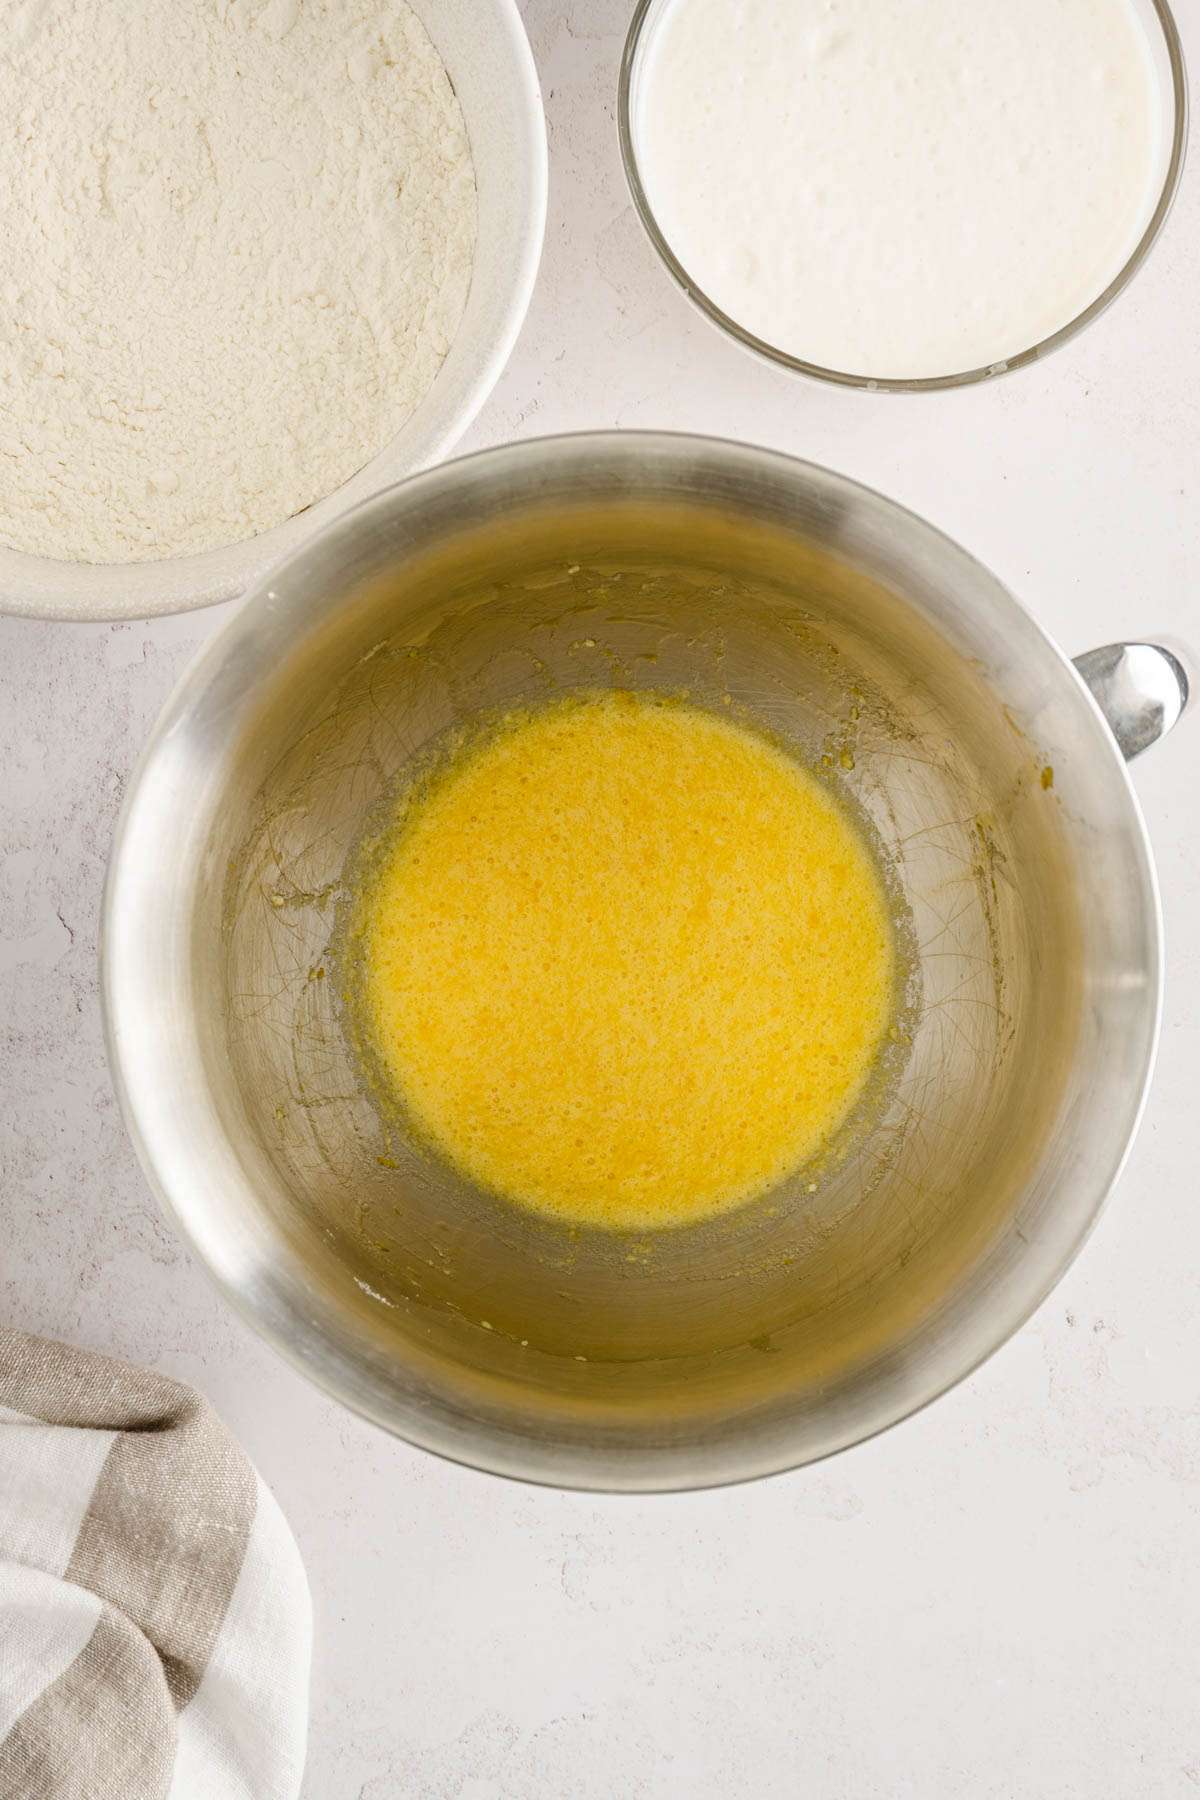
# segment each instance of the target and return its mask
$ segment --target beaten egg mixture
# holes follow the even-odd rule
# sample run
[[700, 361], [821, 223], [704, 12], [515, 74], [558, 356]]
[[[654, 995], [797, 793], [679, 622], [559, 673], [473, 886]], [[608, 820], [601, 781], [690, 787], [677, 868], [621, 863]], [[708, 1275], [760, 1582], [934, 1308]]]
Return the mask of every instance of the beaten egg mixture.
[[508, 717], [446, 758], [405, 797], [360, 893], [352, 930], [362, 971], [359, 1010], [381, 1067], [417, 1134], [487, 1190], [572, 1223], [638, 1229], [692, 1223], [762, 1194], [825, 1146], [859, 1098], [893, 1013], [894, 943], [884, 891], [871, 854], [845, 810], [797, 761], [749, 728], [691, 705], [633, 693], [581, 695]]

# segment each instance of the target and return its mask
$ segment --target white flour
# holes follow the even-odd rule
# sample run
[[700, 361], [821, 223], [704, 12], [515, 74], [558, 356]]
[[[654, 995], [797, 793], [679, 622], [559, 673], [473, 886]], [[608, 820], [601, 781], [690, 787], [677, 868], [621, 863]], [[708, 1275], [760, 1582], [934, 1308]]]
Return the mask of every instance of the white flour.
[[469, 289], [476, 220], [473, 170], [461, 113], [436, 50], [403, 0], [22, 0], [6, 9], [0, 72], [0, 543], [35, 554], [84, 561], [129, 561], [203, 550], [262, 532], [332, 491], [383, 447], [429, 388], [457, 328]]

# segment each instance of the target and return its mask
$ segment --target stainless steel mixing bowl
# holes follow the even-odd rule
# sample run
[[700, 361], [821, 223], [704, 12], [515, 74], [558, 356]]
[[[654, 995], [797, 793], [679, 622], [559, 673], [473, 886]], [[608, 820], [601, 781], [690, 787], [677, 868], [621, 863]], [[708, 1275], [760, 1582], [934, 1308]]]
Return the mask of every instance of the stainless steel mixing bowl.
[[[417, 1444], [486, 1469], [564, 1485], [663, 1490], [756, 1476], [825, 1455], [901, 1418], [964, 1375], [1020, 1325], [1072, 1260], [1120, 1169], [1141, 1111], [1155, 1044], [1160, 996], [1160, 921], [1151, 857], [1111, 720], [1131, 753], [1162, 733], [1187, 697], [1181, 667], [1155, 646], [1108, 647], [1075, 669], [996, 580], [930, 526], [849, 480], [762, 450], [682, 436], [589, 435], [497, 449], [444, 466], [370, 501], [277, 569], [209, 645], [167, 706], [132, 786], [117, 834], [105, 911], [105, 989], [113, 1062], [128, 1121], [151, 1181], [226, 1293], [258, 1329], [334, 1395]], [[909, 951], [910, 1028], [892, 1048], [892, 1079], [835, 1155], [764, 1200], [702, 1226], [631, 1237], [569, 1228], [488, 1197], [411, 1144], [374, 1102], [341, 1029], [337, 929], [345, 866], [367, 821], [423, 746], [480, 710], [604, 684], [683, 692], [761, 723], [811, 758], [873, 830], [891, 872]]]

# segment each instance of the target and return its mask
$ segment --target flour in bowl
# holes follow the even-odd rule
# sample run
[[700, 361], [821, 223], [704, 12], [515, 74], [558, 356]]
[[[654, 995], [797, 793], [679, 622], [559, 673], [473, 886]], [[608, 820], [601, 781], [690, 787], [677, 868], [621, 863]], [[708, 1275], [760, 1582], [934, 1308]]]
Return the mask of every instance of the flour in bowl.
[[461, 110], [437, 51], [404, 0], [17, 0], [0, 43], [0, 113], [7, 127], [0, 162], [0, 544], [42, 556], [89, 562], [135, 561], [205, 550], [269, 529], [339, 487], [394, 436], [430, 387], [456, 332], [470, 285], [476, 222], [474, 172]]

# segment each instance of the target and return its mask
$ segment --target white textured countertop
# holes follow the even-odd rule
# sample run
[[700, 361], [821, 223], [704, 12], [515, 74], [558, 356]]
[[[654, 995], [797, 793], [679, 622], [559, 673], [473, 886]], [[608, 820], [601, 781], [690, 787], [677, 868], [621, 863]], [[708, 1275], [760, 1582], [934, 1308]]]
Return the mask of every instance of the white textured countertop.
[[[0, 1319], [159, 1366], [199, 1384], [235, 1428], [289, 1514], [310, 1571], [318, 1623], [307, 1800], [1132, 1800], [1200, 1794], [1200, 717], [1137, 766], [1137, 783], [1159, 859], [1168, 934], [1166, 1013], [1158, 1075], [1143, 1130], [1118, 1193], [1079, 1263], [1031, 1324], [977, 1375], [913, 1422], [820, 1468], [744, 1489], [679, 1498], [598, 1499], [524, 1489], [438, 1463], [351, 1418], [306, 1385], [232, 1317], [158, 1214], [124, 1135], [105, 1064], [97, 1001], [97, 918], [106, 852], [124, 782], [169, 685], [221, 616], [215, 612], [157, 624], [71, 627], [0, 620]], [[961, 540], [1017, 592], [1070, 652], [1125, 636], [1200, 638], [1200, 169], [1194, 169], [1151, 263], [1114, 310], [1053, 360], [981, 390], [901, 399], [824, 389], [756, 364], [692, 313], [655, 260], [627, 201], [615, 142], [615, 73], [630, 0], [526, 0], [551, 123], [551, 209], [542, 279], [518, 353], [466, 445], [593, 425], [679, 427], [754, 439], [830, 464], [894, 495]], [[1200, 67], [1200, 12], [1183, 0], [1181, 23]]]

